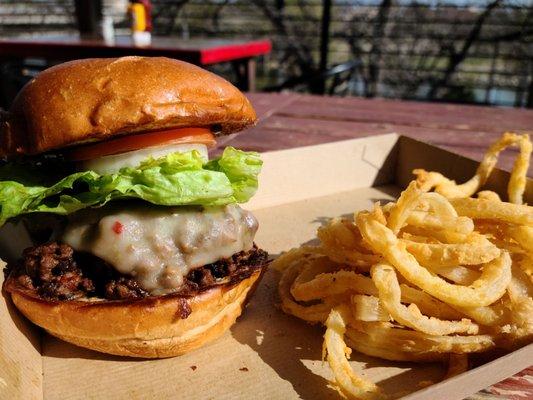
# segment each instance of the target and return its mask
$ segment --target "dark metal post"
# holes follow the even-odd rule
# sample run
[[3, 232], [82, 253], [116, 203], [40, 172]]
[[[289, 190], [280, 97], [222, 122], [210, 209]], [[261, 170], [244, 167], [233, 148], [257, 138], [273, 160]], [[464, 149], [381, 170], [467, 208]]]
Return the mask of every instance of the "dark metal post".
[[325, 73], [327, 69], [328, 61], [329, 44], [330, 36], [331, 7], [331, 0], [323, 0], [323, 8], [321, 24], [321, 30], [320, 53], [319, 70], [322, 77], [318, 83], [317, 87], [317, 91], [321, 94], [325, 94]]
[[531, 63], [531, 79], [529, 82], [528, 94], [527, 98], [526, 107], [529, 108], [533, 108], [533, 63]]
[[494, 44], [494, 48], [493, 57], [491, 61], [491, 65], [489, 75], [489, 79], [488, 84], [486, 88], [485, 101], [486, 105], [490, 103], [490, 95], [494, 85], [494, 78], [497, 72], [497, 62], [499, 58], [500, 48], [500, 43], [501, 42], [497, 41]]
[[75, 11], [78, 29], [81, 36], [94, 37], [98, 36], [100, 32], [100, 23], [102, 19], [102, 0], [75, 0]]

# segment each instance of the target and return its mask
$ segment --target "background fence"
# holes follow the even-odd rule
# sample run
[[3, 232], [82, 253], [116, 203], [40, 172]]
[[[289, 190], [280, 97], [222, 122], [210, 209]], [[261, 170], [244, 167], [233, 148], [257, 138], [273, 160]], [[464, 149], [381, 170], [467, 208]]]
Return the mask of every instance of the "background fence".
[[[352, 1], [254, 0], [247, 1], [231, 0], [153, 0], [155, 34], [184, 37], [218, 37], [229, 38], [269, 37], [273, 42], [273, 52], [260, 63], [259, 88], [289, 87], [293, 90], [319, 91], [312, 78], [346, 62], [345, 77], [336, 81], [330, 92], [337, 94], [419, 99], [533, 107], [533, 0], [465, 0], [427, 1], [359, 0]], [[0, 4], [0, 36], [76, 33], [73, 1], [57, 0], [15, 1], [3, 0]], [[104, 0], [104, 14], [113, 16], [119, 32], [127, 33], [127, 23], [124, 12], [127, 2], [123, 0]], [[327, 4], [331, 3], [327, 20], [323, 19]]]

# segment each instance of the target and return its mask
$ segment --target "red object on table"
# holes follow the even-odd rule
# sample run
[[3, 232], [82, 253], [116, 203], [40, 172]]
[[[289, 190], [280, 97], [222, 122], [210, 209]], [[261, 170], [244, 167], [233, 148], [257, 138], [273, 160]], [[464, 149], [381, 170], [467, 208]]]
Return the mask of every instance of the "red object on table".
[[[260, 120], [257, 126], [227, 139], [219, 138], [218, 151], [228, 145], [248, 150], [266, 151], [284, 149], [394, 132], [415, 138], [469, 157], [480, 160], [491, 143], [505, 131], [512, 130], [523, 132], [533, 129], [533, 110], [402, 101], [394, 100], [329, 97], [304, 95], [291, 93], [283, 94], [257, 94], [248, 95], [255, 108]], [[470, 396], [467, 400], [524, 400], [533, 398], [533, 368], [530, 367], [512, 377]], [[509, 171], [517, 153], [515, 149], [503, 152], [500, 156], [499, 167]], [[533, 165], [527, 174], [533, 177]]]
[[270, 40], [234, 40], [212, 39], [181, 39], [174, 37], [152, 37], [152, 42], [150, 46], [136, 47], [130, 36], [116, 36], [114, 44], [108, 44], [99, 39], [87, 39], [76, 36], [61, 36], [57, 37], [19, 38], [0, 39], [0, 59], [40, 57], [50, 60], [62, 61], [81, 58], [100, 57], [116, 57], [132, 55], [147, 56], [163, 56], [178, 59], [202, 66], [224, 62], [232, 62], [238, 74], [238, 85], [241, 89], [253, 91], [255, 84], [255, 57], [267, 54], [271, 51], [272, 46]]

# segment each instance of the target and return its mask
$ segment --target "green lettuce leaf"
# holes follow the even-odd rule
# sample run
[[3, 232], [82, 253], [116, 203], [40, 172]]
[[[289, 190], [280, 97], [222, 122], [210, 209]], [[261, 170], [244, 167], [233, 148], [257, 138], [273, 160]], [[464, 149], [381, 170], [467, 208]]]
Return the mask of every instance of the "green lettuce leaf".
[[0, 225], [4, 224], [8, 219], [23, 214], [35, 212], [46, 212], [65, 215], [87, 207], [99, 207], [114, 199], [137, 198], [154, 204], [171, 206], [182, 205], [203, 205], [207, 206], [222, 205], [236, 202], [241, 203], [248, 201], [256, 191], [258, 186], [257, 178], [263, 164], [256, 152], [245, 152], [229, 147], [224, 150], [221, 157], [206, 163], [197, 151], [182, 153], [172, 153], [157, 159], [148, 159], [135, 168], [123, 168], [116, 174], [100, 175], [93, 171], [77, 172], [63, 178], [51, 185], [38, 185], [33, 182], [46, 182], [48, 178], [44, 169], [32, 171], [31, 182], [24, 167], [10, 164], [0, 168], [0, 177], [9, 176], [9, 180], [0, 181]]

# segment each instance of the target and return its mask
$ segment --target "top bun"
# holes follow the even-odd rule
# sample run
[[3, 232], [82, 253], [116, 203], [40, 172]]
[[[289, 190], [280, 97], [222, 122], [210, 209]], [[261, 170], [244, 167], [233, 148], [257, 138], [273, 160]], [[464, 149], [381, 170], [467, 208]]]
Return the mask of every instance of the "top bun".
[[242, 129], [256, 121], [256, 115], [250, 103], [238, 89], [221, 77], [186, 62], [160, 57], [124, 57], [120, 58], [76, 60], [52, 67], [42, 72], [22, 89], [15, 99], [9, 113], [3, 113], [0, 140], [0, 155], [35, 154], [71, 145], [104, 140], [122, 134], [178, 127], [214, 127], [223, 134], [228, 134]]

